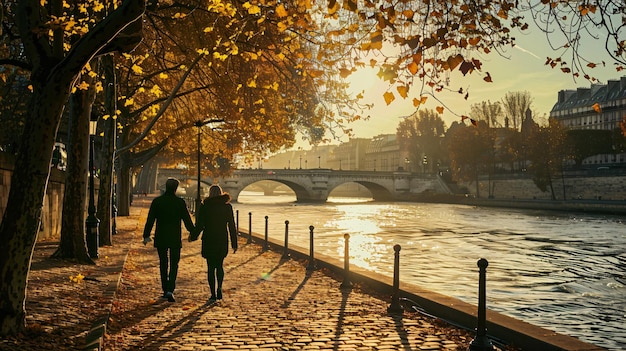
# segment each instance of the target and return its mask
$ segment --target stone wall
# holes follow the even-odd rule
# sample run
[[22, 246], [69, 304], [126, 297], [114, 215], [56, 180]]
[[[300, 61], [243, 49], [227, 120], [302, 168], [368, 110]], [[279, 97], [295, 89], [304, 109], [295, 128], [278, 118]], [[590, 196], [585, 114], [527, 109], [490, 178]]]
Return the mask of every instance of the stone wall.
[[[566, 177], [564, 180], [560, 179], [553, 179], [553, 186], [555, 195], [558, 200], [563, 200], [564, 191], [566, 200], [580, 199], [587, 200], [613, 200], [626, 201], [626, 175], [622, 175], [614, 173], [603, 175], [601, 173], [595, 176], [582, 176]], [[495, 179], [490, 182], [493, 189], [493, 194], [496, 199], [542, 199], [551, 200], [551, 194], [549, 190], [545, 192], [540, 191], [530, 178], [515, 178], [511, 179]], [[479, 183], [480, 198], [486, 198], [489, 194], [489, 180], [486, 178], [480, 178]], [[459, 184], [468, 188], [470, 193], [476, 195], [476, 187], [475, 182]]]
[[[59, 170], [52, 168], [46, 194], [44, 198], [43, 206], [42, 221], [38, 235], [37, 241], [54, 241], [59, 240], [60, 236], [63, 200], [65, 185], [65, 173]], [[11, 180], [11, 175], [13, 170], [14, 160], [12, 156], [5, 153], [0, 153], [0, 217], [4, 214], [7, 204]]]

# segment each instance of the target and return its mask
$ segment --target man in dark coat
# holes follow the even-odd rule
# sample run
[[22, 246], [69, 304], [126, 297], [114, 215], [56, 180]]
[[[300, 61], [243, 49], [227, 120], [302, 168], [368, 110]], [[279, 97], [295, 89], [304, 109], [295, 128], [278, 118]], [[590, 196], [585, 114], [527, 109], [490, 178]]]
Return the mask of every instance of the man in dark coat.
[[229, 247], [229, 236], [231, 246], [234, 252], [238, 250], [237, 233], [233, 213], [233, 209], [230, 203], [230, 195], [223, 192], [219, 185], [212, 185], [209, 190], [209, 196], [204, 201], [199, 211], [199, 216], [197, 222], [197, 232], [189, 237], [190, 241], [196, 240], [202, 230], [202, 256], [206, 259], [208, 268], [208, 281], [211, 292], [209, 302], [214, 302], [215, 300], [222, 299], [222, 285], [224, 277], [224, 273], [223, 262], [228, 253]]
[[175, 288], [179, 261], [182, 244], [182, 238], [181, 221], [183, 222], [187, 230], [191, 233], [195, 232], [195, 228], [184, 200], [175, 194], [179, 184], [178, 180], [171, 178], [166, 181], [166, 189], [163, 195], [157, 197], [152, 201], [143, 233], [144, 245], [151, 241], [150, 236], [155, 220], [156, 222], [156, 228], [154, 238], [154, 245], [158, 252], [160, 267], [161, 284], [163, 291], [163, 297], [168, 299], [171, 303], [175, 301], [173, 293]]

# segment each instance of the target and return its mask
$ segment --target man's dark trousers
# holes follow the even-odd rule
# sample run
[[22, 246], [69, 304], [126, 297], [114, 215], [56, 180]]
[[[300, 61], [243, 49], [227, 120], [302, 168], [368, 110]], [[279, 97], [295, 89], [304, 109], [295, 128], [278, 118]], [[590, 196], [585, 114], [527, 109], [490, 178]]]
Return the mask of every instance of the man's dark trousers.
[[[160, 271], [163, 293], [170, 292], [174, 292], [179, 263], [181, 255], [181, 248], [158, 247], [157, 249], [159, 257], [160, 265]], [[169, 261], [168, 258], [168, 250], [169, 252]], [[169, 273], [168, 270], [168, 264], [169, 266]]]

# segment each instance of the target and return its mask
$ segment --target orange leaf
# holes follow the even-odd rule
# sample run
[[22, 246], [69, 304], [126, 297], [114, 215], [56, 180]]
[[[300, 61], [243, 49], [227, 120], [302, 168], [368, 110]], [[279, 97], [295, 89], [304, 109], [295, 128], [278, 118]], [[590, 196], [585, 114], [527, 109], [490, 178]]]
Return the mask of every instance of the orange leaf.
[[482, 37], [473, 37], [475, 38], [470, 38], [468, 41], [470, 45], [474, 45], [474, 46], [478, 44], [480, 42], [481, 38]]
[[450, 71], [451, 71], [457, 67], [457, 66], [463, 62], [463, 56], [460, 54], [455, 55], [457, 56], [452, 56], [448, 57], [447, 62]]
[[438, 106], [437, 105], [436, 110], [439, 114], [443, 114], [444, 110], [444, 107], [440, 106]]
[[487, 74], [485, 78], [484, 77], [484, 81], [488, 82], [492, 82], [492, 79], [489, 73], [490, 72], [485, 73]]
[[395, 100], [395, 97], [393, 93], [389, 92], [385, 92], [384, 94], [384, 98], [387, 105], [388, 105]]
[[340, 76], [343, 78], [347, 78], [352, 72], [353, 71], [345, 68], [340, 68]]
[[419, 67], [417, 63], [413, 62], [411, 62], [407, 67], [410, 72], [414, 75], [417, 74]]
[[602, 112], [601, 105], [600, 107], [599, 103], [595, 103], [592, 107], [595, 111], [595, 112], [600, 113]]
[[407, 86], [399, 86], [398, 85], [397, 90], [401, 97], [406, 99], [407, 98], [408, 88]]

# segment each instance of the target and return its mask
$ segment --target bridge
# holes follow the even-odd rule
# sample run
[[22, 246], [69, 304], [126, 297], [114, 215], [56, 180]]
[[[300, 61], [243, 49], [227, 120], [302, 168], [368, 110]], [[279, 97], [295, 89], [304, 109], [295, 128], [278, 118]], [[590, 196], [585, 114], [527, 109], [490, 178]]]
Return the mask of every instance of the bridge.
[[[370, 191], [374, 200], [379, 201], [396, 201], [409, 200], [413, 195], [426, 192], [443, 193], [451, 193], [444, 181], [436, 175], [419, 174], [403, 171], [392, 172], [336, 170], [321, 168], [315, 169], [251, 169], [235, 170], [230, 176], [219, 179], [200, 179], [203, 184], [210, 185], [216, 183], [232, 196], [233, 201], [237, 201], [239, 195], [246, 187], [261, 181], [272, 181], [283, 184], [293, 190], [298, 202], [325, 202], [332, 190], [340, 185], [353, 182], [362, 185]], [[197, 189], [197, 180], [177, 170], [159, 169], [158, 184], [164, 184], [167, 177], [174, 177], [179, 179], [191, 189]]]

